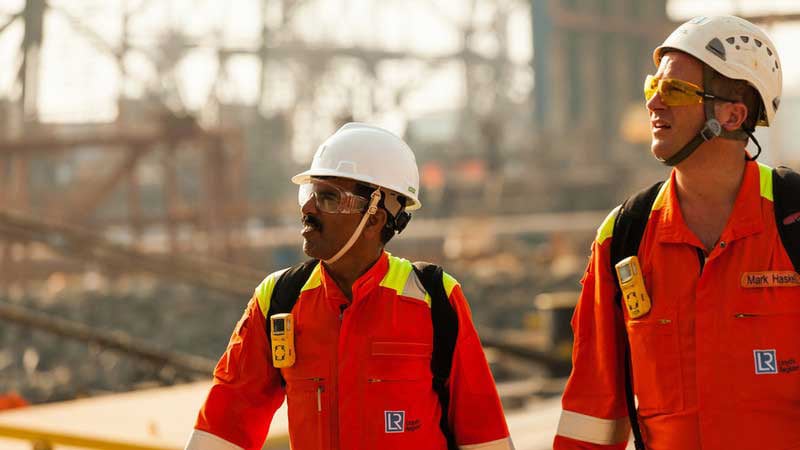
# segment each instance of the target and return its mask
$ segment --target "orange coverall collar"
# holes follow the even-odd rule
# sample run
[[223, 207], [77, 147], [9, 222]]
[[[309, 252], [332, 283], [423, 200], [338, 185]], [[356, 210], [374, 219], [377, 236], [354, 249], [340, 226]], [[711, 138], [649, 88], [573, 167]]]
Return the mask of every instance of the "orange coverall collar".
[[[731, 215], [719, 239], [729, 243], [735, 240], [761, 232], [765, 229], [762, 209], [761, 192], [761, 175], [758, 164], [753, 161], [747, 161], [741, 185], [735, 201]], [[658, 242], [671, 243], [683, 243], [692, 245], [702, 248], [701, 242], [687, 226], [681, 211], [676, 192], [676, 174], [673, 169], [664, 194], [665, 200], [661, 206], [657, 200], [651, 217], [657, 220], [659, 231], [656, 238]]]

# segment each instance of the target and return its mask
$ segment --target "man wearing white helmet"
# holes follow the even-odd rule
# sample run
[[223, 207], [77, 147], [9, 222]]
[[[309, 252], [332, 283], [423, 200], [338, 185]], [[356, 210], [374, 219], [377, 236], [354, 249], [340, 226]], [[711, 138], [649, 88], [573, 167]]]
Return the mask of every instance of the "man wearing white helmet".
[[496, 389], [459, 283], [437, 266], [410, 262], [386, 253], [384, 245], [411, 220], [408, 211], [420, 208], [418, 172], [414, 154], [402, 139], [379, 127], [349, 122], [318, 148], [310, 169], [291, 178], [298, 185], [303, 227], [303, 250], [313, 260], [271, 274], [259, 285], [214, 372], [214, 382], [186, 448], [190, 450], [261, 450], [275, 412], [286, 397], [292, 450], [403, 450], [410, 449], [452, 450], [461, 449], [504, 450], [513, 449]]
[[[563, 409], [553, 449], [625, 449], [632, 430], [636, 449], [667, 450], [743, 450], [800, 448], [800, 274], [800, 176], [785, 168], [773, 169], [755, 161], [761, 150], [752, 134], [756, 125], [770, 126], [779, 107], [782, 81], [781, 66], [775, 46], [764, 32], [746, 20], [733, 16], [698, 17], [679, 26], [653, 54], [657, 72], [646, 78], [644, 92], [651, 125], [653, 155], [672, 169], [670, 178], [636, 194], [612, 211], [597, 233], [572, 324], [575, 335], [572, 372], [562, 400]], [[744, 149], [749, 138], [759, 147], [753, 155]]]

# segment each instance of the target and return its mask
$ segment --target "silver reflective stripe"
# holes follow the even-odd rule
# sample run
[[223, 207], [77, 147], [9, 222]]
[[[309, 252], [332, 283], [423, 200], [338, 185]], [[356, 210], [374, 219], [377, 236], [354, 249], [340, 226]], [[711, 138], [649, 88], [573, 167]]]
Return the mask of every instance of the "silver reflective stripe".
[[422, 285], [421, 280], [417, 277], [416, 273], [413, 269], [409, 274], [404, 287], [401, 295], [411, 298], [426, 302], [430, 306], [429, 302], [426, 298], [426, 294], [427, 294]]
[[625, 417], [618, 419], [603, 419], [570, 411], [564, 410], [561, 415], [557, 431], [557, 435], [595, 444], [610, 445], [625, 442], [629, 439], [630, 429], [629, 419]]
[[186, 445], [184, 450], [244, 450], [243, 448], [229, 442], [217, 436], [207, 432], [195, 429], [192, 433]]
[[459, 450], [514, 450], [514, 446], [512, 441], [510, 437], [499, 440], [477, 444], [463, 445], [458, 446]]

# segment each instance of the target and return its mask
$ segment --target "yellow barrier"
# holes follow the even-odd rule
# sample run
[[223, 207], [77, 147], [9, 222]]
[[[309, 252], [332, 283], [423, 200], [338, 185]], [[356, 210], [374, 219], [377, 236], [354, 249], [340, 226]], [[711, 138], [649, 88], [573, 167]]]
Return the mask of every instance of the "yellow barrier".
[[[182, 450], [176, 447], [167, 447], [137, 444], [94, 438], [83, 437], [71, 434], [43, 431], [5, 425], [0, 425], [0, 438], [7, 438], [27, 441], [42, 446], [34, 448], [51, 449], [53, 445], [62, 445], [90, 449], [107, 450], [111, 449], [118, 450]], [[264, 448], [269, 449], [288, 448], [288, 436], [277, 436], [268, 440]]]
[[89, 449], [97, 449], [106, 450], [110, 449], [121, 450], [180, 450], [175, 447], [165, 447], [127, 443], [101, 439], [84, 437], [68, 434], [36, 430], [25, 428], [0, 425], [0, 437], [7, 438], [30, 441], [30, 442], [54, 445], [64, 445]]

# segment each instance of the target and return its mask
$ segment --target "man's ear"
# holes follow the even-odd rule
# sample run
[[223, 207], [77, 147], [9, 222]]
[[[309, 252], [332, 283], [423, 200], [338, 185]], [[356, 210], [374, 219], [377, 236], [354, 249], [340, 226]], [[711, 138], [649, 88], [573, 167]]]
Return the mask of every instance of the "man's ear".
[[363, 233], [371, 237], [376, 236], [380, 238], [381, 233], [388, 219], [387, 212], [382, 208], [378, 208], [375, 214], [371, 215], [368, 220], [365, 226]]
[[748, 115], [748, 108], [744, 103], [740, 102], [731, 103], [731, 102], [720, 103], [715, 109], [715, 112], [720, 123], [725, 130], [732, 131], [741, 128]]

